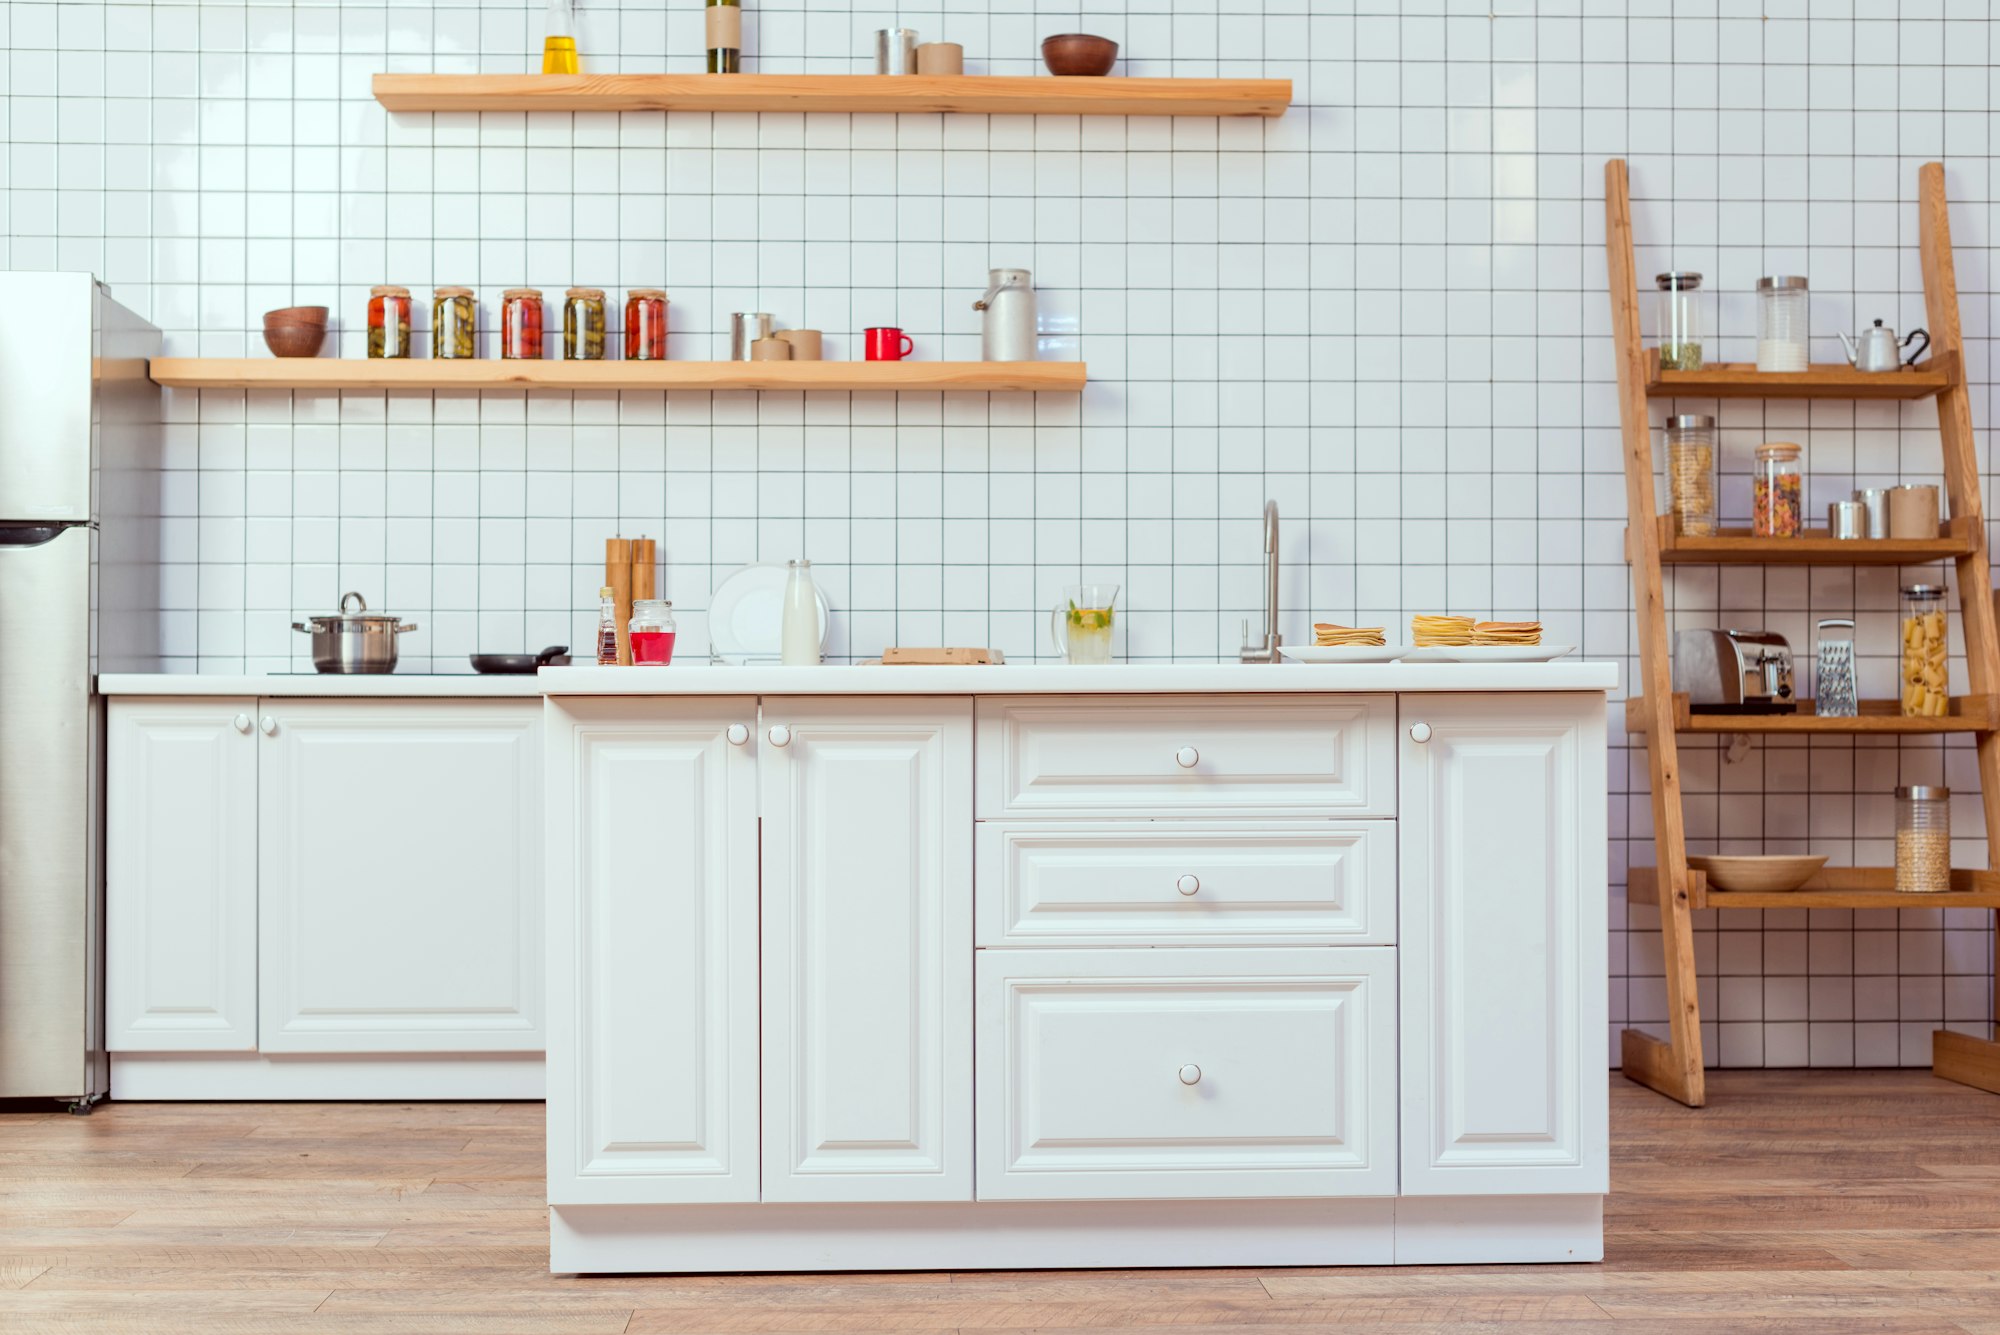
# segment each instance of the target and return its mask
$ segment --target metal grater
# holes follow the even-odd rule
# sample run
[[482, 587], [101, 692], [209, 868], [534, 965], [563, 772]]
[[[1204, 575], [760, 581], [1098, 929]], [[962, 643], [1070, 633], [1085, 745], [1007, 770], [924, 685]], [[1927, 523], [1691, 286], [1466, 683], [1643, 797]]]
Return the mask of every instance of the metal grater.
[[1827, 619], [1816, 623], [1816, 659], [1814, 683], [1817, 715], [1821, 717], [1854, 717], [1859, 713], [1855, 679], [1854, 621], [1850, 619]]

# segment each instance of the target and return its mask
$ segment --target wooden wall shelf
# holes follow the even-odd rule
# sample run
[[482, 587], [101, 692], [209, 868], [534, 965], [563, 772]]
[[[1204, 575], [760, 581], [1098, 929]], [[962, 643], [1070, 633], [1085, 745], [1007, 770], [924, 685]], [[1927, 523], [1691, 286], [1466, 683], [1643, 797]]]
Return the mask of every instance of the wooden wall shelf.
[[[1824, 528], [1809, 529], [1795, 538], [1764, 538], [1752, 536], [1750, 530], [1725, 528], [1713, 537], [1690, 537], [1677, 534], [1670, 514], [1656, 517], [1658, 557], [1662, 564], [1743, 564], [1769, 566], [1902, 566], [1970, 556], [1974, 549], [1970, 523], [1957, 517], [1942, 526], [1935, 539], [1833, 539]], [[1631, 542], [1628, 530], [1627, 547], [1630, 558]]]
[[[1857, 717], [1820, 717], [1813, 711], [1813, 701], [1799, 701], [1799, 712], [1792, 714], [1749, 715], [1692, 713], [1686, 693], [1674, 693], [1672, 710], [1676, 733], [1702, 735], [1771, 734], [1864, 735], [1926, 734], [1993, 731], [2000, 716], [2000, 700], [1987, 694], [1951, 697], [1951, 713], [1943, 717], [1904, 717], [1896, 700], [1861, 700]], [[1629, 733], [1648, 732], [1652, 714], [1644, 697], [1628, 697], [1625, 704], [1626, 728]]]
[[575, 111], [644, 111], [1041, 114], [1127, 116], [1279, 116], [1289, 106], [1293, 92], [1290, 79], [966, 76], [618, 74], [604, 76], [383, 74], [372, 78], [376, 100], [391, 112]]
[[1707, 365], [1698, 371], [1661, 370], [1658, 349], [1647, 350], [1647, 392], [1650, 397], [1882, 400], [1910, 400], [1933, 397], [1958, 381], [1958, 356], [1946, 350], [1915, 366], [1896, 373], [1858, 371], [1846, 364], [1814, 364], [1806, 372], [1758, 372], [1754, 363], [1720, 363]]
[[794, 390], [904, 392], [956, 390], [1077, 392], [1087, 382], [1084, 362], [942, 362], [758, 361], [754, 362], [374, 359], [158, 358], [151, 361], [151, 379], [161, 386], [180, 388], [263, 388], [317, 390], [488, 390], [543, 389], [578, 391], [706, 390]]
[[[1825, 867], [1798, 890], [1782, 892], [1728, 892], [1710, 888], [1704, 873], [1691, 867], [1687, 873], [1691, 908], [1788, 909], [1832, 908], [1853, 909], [1970, 908], [2000, 909], [2000, 871], [1956, 868], [1952, 871], [1952, 891], [1936, 893], [1905, 893], [1894, 890], [1895, 868]], [[1628, 870], [1627, 904], [1658, 905], [1656, 867], [1633, 867]]]

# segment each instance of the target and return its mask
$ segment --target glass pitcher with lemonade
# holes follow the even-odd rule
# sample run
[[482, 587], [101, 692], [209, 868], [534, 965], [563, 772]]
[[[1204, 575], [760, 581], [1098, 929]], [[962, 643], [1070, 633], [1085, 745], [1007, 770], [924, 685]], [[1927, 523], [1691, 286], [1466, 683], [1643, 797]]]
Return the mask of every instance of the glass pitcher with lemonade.
[[1053, 640], [1069, 664], [1109, 664], [1112, 660], [1114, 605], [1120, 587], [1115, 584], [1086, 584], [1066, 587], [1064, 601], [1053, 610], [1051, 626]]

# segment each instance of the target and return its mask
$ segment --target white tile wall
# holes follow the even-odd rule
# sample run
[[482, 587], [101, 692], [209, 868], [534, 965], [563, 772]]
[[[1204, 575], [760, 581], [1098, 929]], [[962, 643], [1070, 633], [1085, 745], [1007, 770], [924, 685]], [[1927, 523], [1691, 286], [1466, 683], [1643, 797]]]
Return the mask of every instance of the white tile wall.
[[[836, 607], [834, 653], [867, 657], [892, 642], [992, 643], [1017, 659], [1049, 654], [1045, 610], [1068, 581], [1123, 583], [1127, 656], [1199, 660], [1230, 654], [1260, 602], [1260, 505], [1269, 495], [1285, 509], [1284, 632], [1301, 638], [1311, 617], [1396, 623], [1420, 609], [1541, 617], [1551, 637], [1629, 663], [1632, 637], [1602, 249], [1601, 161], [1632, 158], [1640, 271], [1687, 267], [1709, 274], [1721, 356], [1749, 357], [1754, 277], [1808, 272], [1822, 360], [1841, 326], [1922, 322], [1913, 200], [1918, 163], [1946, 160], [1982, 453], [1993, 421], [1991, 69], [2000, 31], [1985, 3], [1739, 3], [1338, 3], [1334, 0], [1162, 0], [1065, 10], [988, 0], [902, 10], [750, 0], [750, 70], [859, 71], [874, 28], [899, 24], [966, 45], [969, 70], [1031, 74], [1041, 34], [1085, 29], [1121, 39], [1125, 73], [1291, 76], [1298, 101], [1277, 121], [810, 115], [385, 115], [367, 93], [377, 70], [522, 71], [538, 51], [541, 6], [523, 2], [10, 3], [0, 10], [5, 66], [0, 261], [98, 271], [188, 354], [255, 354], [262, 310], [299, 301], [333, 306], [341, 354], [361, 355], [364, 294], [374, 282], [476, 284], [486, 317], [503, 286], [666, 285], [677, 357], [717, 356], [732, 309], [827, 329], [829, 356], [853, 356], [859, 325], [903, 323], [925, 357], [976, 357], [976, 297], [992, 264], [1036, 271], [1049, 356], [1087, 358], [1094, 380], [1084, 395], [172, 395], [165, 590], [176, 666], [213, 671], [305, 668], [290, 621], [353, 588], [423, 624], [403, 650], [416, 667], [457, 668], [468, 651], [585, 643], [605, 536], [657, 535], [687, 654], [705, 650], [708, 590], [739, 563], [809, 554]], [[1985, 1032], [1990, 914], [1748, 913], [1699, 925], [1709, 1058], [1733, 1065], [1922, 1063], [1936, 1022]], [[1730, 766], [1717, 749], [1683, 749], [1695, 850], [1816, 849], [1843, 861], [1886, 862], [1896, 781], [1976, 786], [1970, 749], [1949, 743], [1772, 743]], [[1749, 450], [1770, 435], [1805, 441], [1815, 505], [1857, 484], [1935, 477], [1939, 454], [1927, 405], [1725, 406], [1726, 506], [1744, 511]], [[1866, 688], [1888, 693], [1895, 572], [1683, 570], [1672, 582], [1677, 622], [1772, 625], [1806, 648], [1818, 616], [1859, 615]], [[581, 48], [596, 71], [700, 68], [698, 4], [582, 4]], [[1613, 1026], [1664, 1017], [1655, 920], [1613, 903]], [[1642, 751], [1613, 751], [1613, 874], [1652, 857]], [[1955, 806], [1961, 863], [1984, 860], [1977, 801]]]

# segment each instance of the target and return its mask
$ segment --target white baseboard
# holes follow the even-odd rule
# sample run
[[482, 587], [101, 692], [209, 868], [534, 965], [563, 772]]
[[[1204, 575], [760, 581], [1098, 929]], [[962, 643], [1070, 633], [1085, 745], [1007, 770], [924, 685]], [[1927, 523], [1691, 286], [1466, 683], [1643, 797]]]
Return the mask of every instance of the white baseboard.
[[347, 1055], [188, 1054], [116, 1053], [111, 1055], [110, 1091], [112, 1100], [136, 1101], [395, 1100], [541, 1100], [545, 1093], [544, 1061], [540, 1054], [502, 1055], [411, 1054]]
[[558, 1206], [551, 1210], [551, 1271], [558, 1273], [642, 1273], [1331, 1265], [1456, 1262], [1558, 1262], [1602, 1259], [1602, 1202], [1598, 1196], [1397, 1199], [1069, 1202], [993, 1202], [938, 1204], [631, 1206]]

